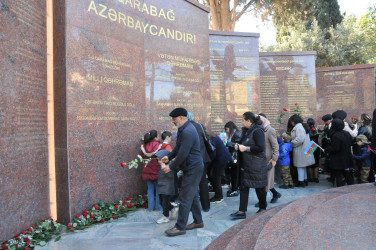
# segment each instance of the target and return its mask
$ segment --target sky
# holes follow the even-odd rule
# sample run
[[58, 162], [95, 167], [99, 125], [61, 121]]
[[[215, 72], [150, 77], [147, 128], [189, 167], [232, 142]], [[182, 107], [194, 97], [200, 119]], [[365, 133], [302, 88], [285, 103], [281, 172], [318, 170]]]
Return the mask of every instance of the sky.
[[[240, 18], [235, 27], [235, 31], [240, 32], [260, 33], [260, 43], [267, 45], [274, 44], [276, 43], [276, 31], [272, 21], [262, 22], [260, 18], [254, 18], [251, 13], [246, 13]], [[341, 13], [347, 12], [345, 13], [348, 15], [352, 14], [358, 17], [366, 13], [368, 7], [370, 7], [376, 3], [376, 0], [338, 0], [339, 6], [340, 4], [340, 9]]]

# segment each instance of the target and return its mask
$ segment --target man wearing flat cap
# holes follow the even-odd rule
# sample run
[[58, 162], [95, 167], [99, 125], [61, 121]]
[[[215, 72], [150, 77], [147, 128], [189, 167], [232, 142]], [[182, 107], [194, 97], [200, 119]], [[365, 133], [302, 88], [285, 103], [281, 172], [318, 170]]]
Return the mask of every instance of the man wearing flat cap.
[[[199, 198], [198, 193], [198, 187], [204, 170], [204, 166], [200, 150], [200, 143], [198, 134], [196, 128], [187, 120], [187, 110], [183, 108], [176, 108], [168, 115], [172, 117], [172, 123], [178, 127], [178, 135], [176, 145], [172, 152], [169, 153], [169, 155], [162, 158], [162, 162], [167, 163], [173, 159], [175, 160], [167, 165], [162, 164], [162, 168], [166, 173], [172, 170], [178, 171], [179, 169], [183, 171], [183, 176], [181, 188], [179, 195], [179, 200], [180, 202], [177, 222], [173, 228], [165, 231], [168, 236], [175, 236], [185, 234], [187, 230], [198, 228], [202, 228], [204, 226], [202, 218]], [[187, 223], [190, 211], [192, 211], [194, 222], [188, 225]]]

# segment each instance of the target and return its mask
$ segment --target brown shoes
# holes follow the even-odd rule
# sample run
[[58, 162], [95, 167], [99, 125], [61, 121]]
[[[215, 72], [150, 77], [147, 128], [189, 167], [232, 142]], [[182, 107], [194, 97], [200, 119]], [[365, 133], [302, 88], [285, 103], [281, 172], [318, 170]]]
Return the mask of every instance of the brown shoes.
[[204, 227], [204, 223], [202, 222], [197, 224], [194, 222], [192, 222], [192, 223], [186, 226], [186, 230], [190, 230], [198, 228], [202, 228]]
[[180, 230], [175, 227], [172, 228], [165, 231], [165, 233], [169, 236], [174, 236], [186, 234], [186, 231], [184, 230]]

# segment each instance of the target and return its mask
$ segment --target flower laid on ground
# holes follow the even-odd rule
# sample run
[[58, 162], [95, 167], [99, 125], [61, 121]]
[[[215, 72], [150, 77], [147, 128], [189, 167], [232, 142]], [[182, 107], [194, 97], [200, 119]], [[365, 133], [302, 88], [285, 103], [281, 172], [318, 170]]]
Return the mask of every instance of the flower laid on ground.
[[121, 163], [121, 167], [129, 166], [128, 167], [130, 168], [128, 169], [134, 168], [138, 168], [139, 163], [143, 163], [146, 164], [150, 162], [151, 160], [151, 158], [145, 159], [143, 159], [141, 155], [137, 155], [137, 157], [133, 160], [129, 162], [123, 162]]
[[94, 204], [90, 210], [86, 210], [81, 214], [75, 216], [71, 222], [67, 224], [70, 231], [73, 232], [76, 230], [81, 230], [88, 227], [93, 224], [98, 223], [103, 223], [106, 221], [110, 221], [115, 220], [121, 217], [125, 217], [127, 212], [136, 210], [138, 208], [147, 208], [147, 199], [146, 195], [139, 195], [133, 198], [129, 197], [127, 200], [121, 201], [104, 203], [105, 202], [100, 201], [96, 204]]
[[[125, 201], [120, 200], [114, 203], [104, 203], [100, 201], [96, 204], [94, 204], [90, 210], [84, 210], [83, 213], [74, 217], [73, 221], [67, 224], [67, 232], [75, 232], [75, 230], [80, 230], [86, 228], [92, 224], [115, 220], [121, 217], [125, 217], [127, 212], [136, 210], [138, 208], [147, 208], [148, 204], [146, 195], [139, 195], [133, 198], [129, 197]], [[61, 237], [60, 235], [65, 225], [60, 224], [58, 220], [55, 221], [50, 216], [50, 218], [39, 222], [29, 228], [22, 231], [21, 233], [16, 235], [11, 239], [1, 244], [1, 250], [5, 250], [10, 249], [15, 250], [24, 249], [22, 250], [33, 249], [37, 245], [44, 246], [50, 239], [51, 241], [53, 235], [58, 235], [54, 241], [58, 241]]]
[[[33, 249], [36, 245], [43, 246], [51, 239], [53, 235], [59, 235], [64, 226], [57, 221], [58, 220], [54, 221], [51, 217], [49, 219], [40, 221], [31, 227], [14, 236], [13, 238], [5, 242], [1, 246], [1, 250], [10, 249]], [[60, 236], [55, 239], [59, 240]]]

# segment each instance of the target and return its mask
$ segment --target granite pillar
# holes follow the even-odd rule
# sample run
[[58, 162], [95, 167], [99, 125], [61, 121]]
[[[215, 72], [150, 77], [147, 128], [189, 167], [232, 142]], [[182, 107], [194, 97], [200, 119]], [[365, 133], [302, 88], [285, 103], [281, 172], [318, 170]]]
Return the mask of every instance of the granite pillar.
[[[265, 114], [275, 129], [281, 131], [285, 131], [288, 118], [295, 113], [296, 108], [298, 105], [304, 120], [311, 117], [315, 119], [316, 115], [316, 87], [315, 64], [316, 51], [304, 51], [300, 52], [260, 52], [260, 68], [261, 102], [261, 112]], [[282, 111], [282, 125], [277, 122], [280, 117]], [[287, 112], [282, 110], [287, 108]]]
[[143, 1], [75, 0], [55, 1], [55, 4], [55, 98], [56, 160], [58, 218], [64, 222], [68, 221], [74, 216], [98, 201], [114, 201], [146, 192], [146, 184], [141, 178], [142, 167], [135, 169], [120, 168], [120, 162], [133, 160], [140, 151], [141, 137], [152, 128], [161, 131], [174, 129], [167, 114], [176, 106], [183, 106], [199, 117], [201, 122], [206, 122], [208, 118], [206, 113], [209, 101], [208, 65], [208, 31], [206, 26], [208, 9], [192, 1], [177, 0], [167, 1], [147, 0]]
[[322, 116], [326, 114], [330, 114], [339, 109], [345, 110], [347, 113], [347, 120], [351, 123], [351, 117], [359, 118], [360, 114], [367, 113], [372, 117], [372, 114], [375, 107], [375, 64], [367, 64], [365, 65], [358, 65], [316, 68], [317, 88], [317, 97], [318, 117], [320, 120]]
[[2, 0], [0, 4], [0, 20], [1, 26], [0, 53], [1, 57], [0, 66], [0, 148], [0, 242], [7, 240], [17, 233], [31, 226], [37, 221], [47, 218], [49, 214], [49, 194], [47, 132], [47, 93], [46, 76], [47, 72], [46, 63], [46, 1], [20, 1]]
[[259, 60], [259, 41], [258, 43], [259, 33], [253, 33], [227, 32], [219, 31], [210, 31], [210, 80], [211, 94], [210, 98], [211, 102], [211, 125], [213, 132], [220, 133], [224, 128], [225, 123], [229, 121], [233, 121], [241, 128], [242, 113], [249, 111], [257, 113], [260, 111], [260, 97]]

